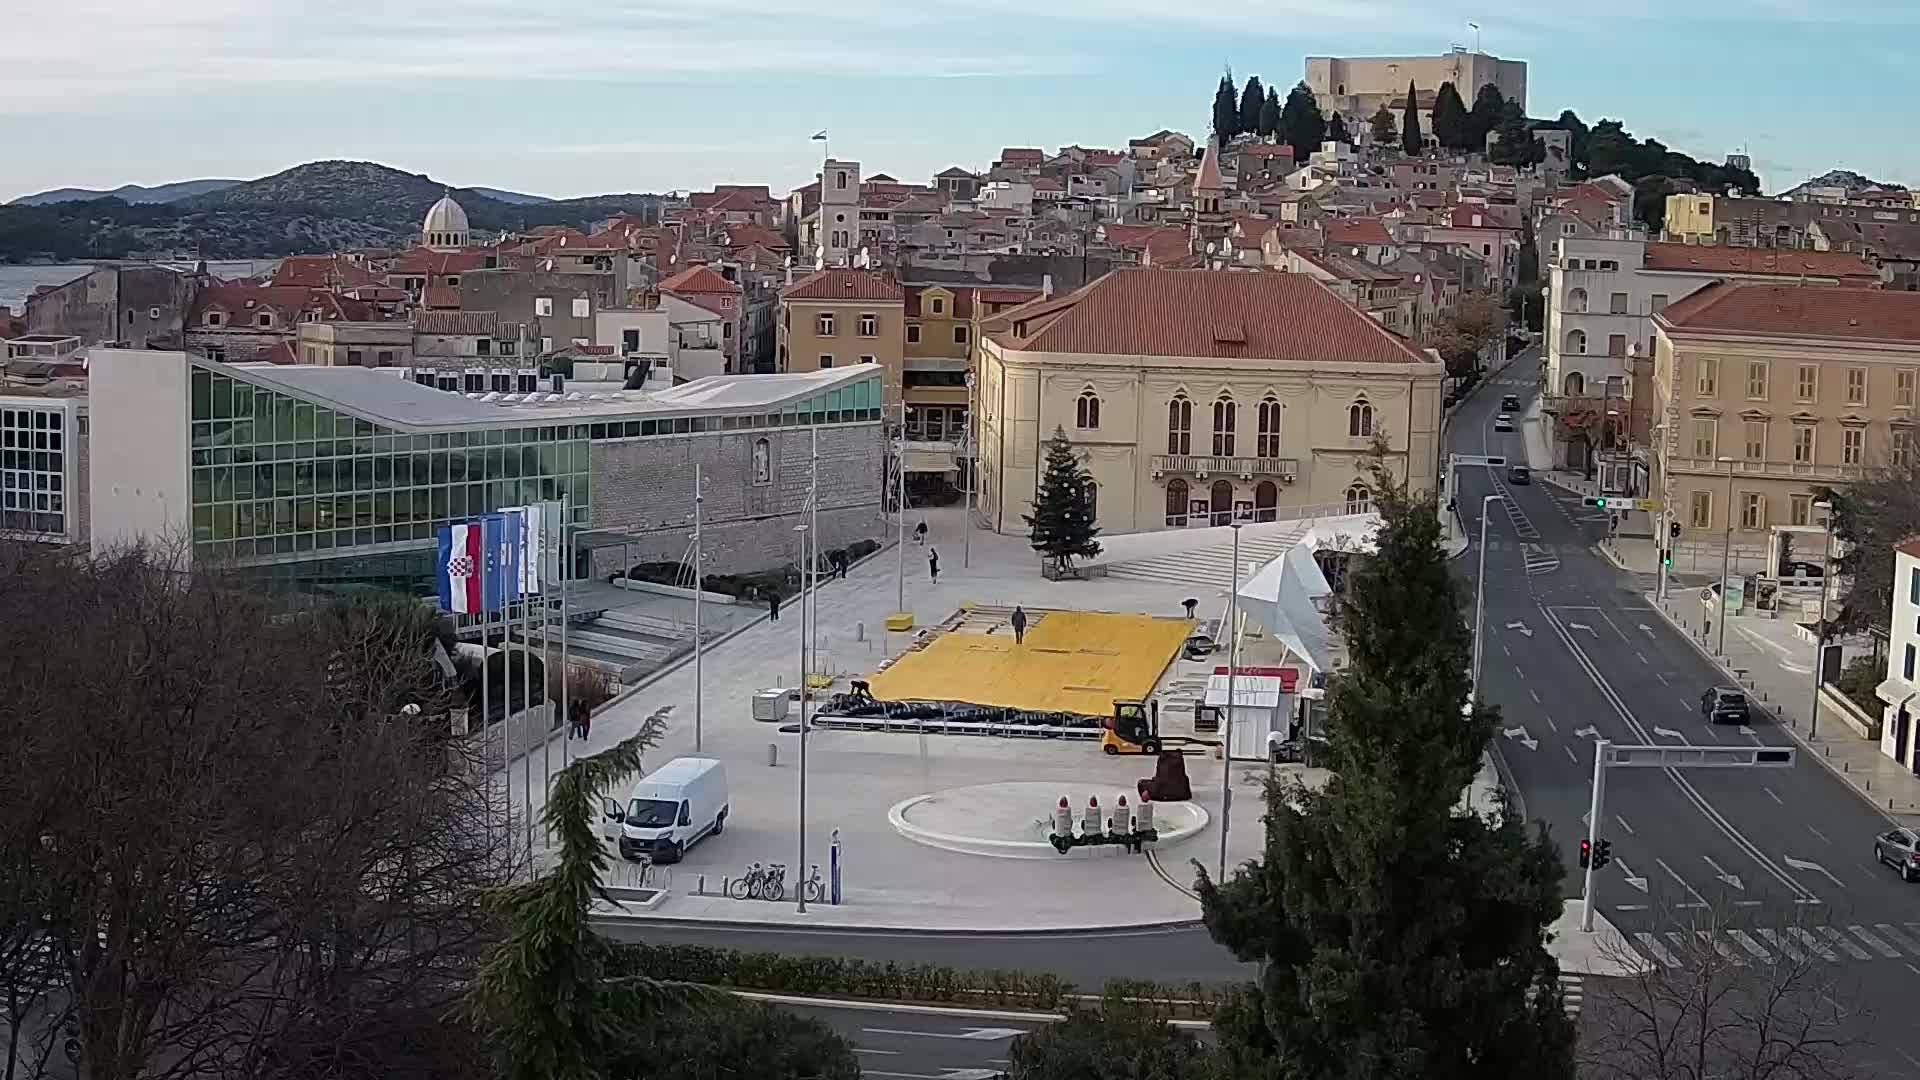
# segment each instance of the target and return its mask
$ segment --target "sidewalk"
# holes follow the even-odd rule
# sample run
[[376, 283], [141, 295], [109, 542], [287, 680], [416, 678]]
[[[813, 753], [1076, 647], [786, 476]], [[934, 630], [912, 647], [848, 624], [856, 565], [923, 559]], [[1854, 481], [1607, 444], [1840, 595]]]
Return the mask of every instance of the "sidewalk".
[[1698, 588], [1671, 589], [1665, 603], [1648, 594], [1646, 599], [1702, 653], [1758, 699], [1755, 703], [1773, 713], [1782, 730], [1875, 808], [1903, 824], [1920, 825], [1920, 776], [1880, 752], [1879, 745], [1832, 721], [1822, 722], [1816, 735], [1808, 737], [1808, 724], [1815, 693], [1811, 681], [1815, 647], [1794, 635], [1792, 622], [1739, 615], [1730, 618], [1725, 628], [1726, 656], [1718, 655], [1720, 628], [1711, 638], [1704, 635], [1708, 611], [1698, 598]]

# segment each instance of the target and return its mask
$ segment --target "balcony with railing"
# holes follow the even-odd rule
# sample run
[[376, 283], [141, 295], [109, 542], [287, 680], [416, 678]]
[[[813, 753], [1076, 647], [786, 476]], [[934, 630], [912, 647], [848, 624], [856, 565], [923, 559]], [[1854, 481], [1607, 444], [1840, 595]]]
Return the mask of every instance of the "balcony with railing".
[[1742, 459], [1723, 461], [1716, 458], [1678, 456], [1669, 454], [1663, 458], [1666, 474], [1684, 473], [1784, 480], [1803, 480], [1841, 482], [1857, 480], [1865, 474], [1866, 466], [1774, 460]]
[[1172, 475], [1180, 475], [1204, 478], [1211, 476], [1236, 476], [1243, 479], [1262, 477], [1278, 478], [1283, 482], [1293, 482], [1298, 476], [1298, 460], [1289, 458], [1239, 457], [1180, 455], [1152, 455], [1149, 462], [1155, 478]]

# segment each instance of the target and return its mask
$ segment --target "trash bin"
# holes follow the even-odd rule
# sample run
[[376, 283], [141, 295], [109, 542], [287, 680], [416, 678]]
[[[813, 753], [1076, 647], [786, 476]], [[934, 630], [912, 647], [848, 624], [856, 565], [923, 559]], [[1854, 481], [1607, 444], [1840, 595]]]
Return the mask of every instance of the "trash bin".
[[788, 715], [789, 701], [789, 693], [786, 689], [775, 688], [756, 692], [752, 699], [752, 716], [756, 721], [769, 722], [777, 722], [784, 721]]

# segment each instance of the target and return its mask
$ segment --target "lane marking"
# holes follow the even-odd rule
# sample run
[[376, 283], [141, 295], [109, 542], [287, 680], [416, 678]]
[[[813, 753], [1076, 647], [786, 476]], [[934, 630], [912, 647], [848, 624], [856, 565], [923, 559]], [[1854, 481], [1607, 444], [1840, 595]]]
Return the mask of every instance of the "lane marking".
[[1913, 955], [1920, 956], [1920, 943], [1888, 923], [1875, 924], [1875, 928], [1882, 936]]
[[1795, 962], [1805, 962], [1809, 959], [1790, 938], [1786, 938], [1771, 929], [1761, 928], [1754, 931], [1766, 942]]
[[1556, 724], [1550, 716], [1543, 714], [1543, 717], [1551, 730], [1557, 733], [1558, 729]]
[[1772, 955], [1742, 929], [1729, 929], [1728, 936], [1754, 957], [1764, 963], [1772, 961]]
[[1623, 816], [1616, 815], [1616, 821], [1628, 835], [1636, 835], [1635, 831]]
[[1578, 757], [1570, 746], [1563, 745], [1563, 749], [1569, 758], [1576, 766], [1580, 764]]
[[[1796, 895], [1796, 902], [1815, 904], [1823, 903], [1816, 894], [1785, 871], [1737, 828], [1675, 767], [1662, 770], [1688, 800], [1731, 841]], [[1557, 635], [1623, 722], [1641, 738], [1643, 744], [1652, 744], [1646, 730], [1586, 653], [1552, 608], [1542, 604], [1540, 610]]]
[[[1824, 843], [1831, 844], [1831, 840], [1822, 833], [1816, 828], [1809, 824], [1808, 828], [1810, 832]], [[1774, 797], [1778, 802], [1778, 796]], [[1770, 790], [1768, 794], [1772, 794]]]
[[1704, 897], [1700, 894], [1676, 871], [1662, 859], [1656, 857], [1656, 864], [1685, 889], [1699, 906], [1705, 906]]
[[1678, 967], [1679, 963], [1672, 953], [1651, 933], [1642, 931], [1634, 934], [1635, 940], [1640, 946], [1642, 951], [1648, 954], [1656, 961], [1667, 967]]
[[1818, 929], [1831, 943], [1838, 946], [1856, 960], [1867, 960], [1871, 958], [1868, 953], [1857, 945], [1837, 928], [1830, 926], [1823, 926]]
[[1645, 655], [1636, 650], [1635, 651], [1635, 655], [1643, 665], [1650, 665], [1650, 663]]
[[1537, 692], [1530, 687], [1529, 686], [1528, 692], [1535, 704], [1540, 704], [1541, 700]]
[[1664, 685], [1670, 685], [1664, 673], [1656, 672], [1655, 675], [1659, 682]]
[[1763, 786], [1762, 789], [1777, 805], [1785, 805], [1782, 799], [1769, 787]]
[[1811, 953], [1828, 962], [1838, 962], [1838, 957], [1829, 949], [1819, 937], [1800, 927], [1788, 927], [1785, 932], [1794, 938]]

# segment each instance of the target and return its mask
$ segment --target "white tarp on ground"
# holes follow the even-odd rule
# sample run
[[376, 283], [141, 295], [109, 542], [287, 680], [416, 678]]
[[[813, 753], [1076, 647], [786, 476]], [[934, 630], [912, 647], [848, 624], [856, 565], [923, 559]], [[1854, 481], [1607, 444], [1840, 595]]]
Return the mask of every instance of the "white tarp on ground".
[[1315, 671], [1328, 671], [1332, 656], [1332, 634], [1318, 605], [1332, 590], [1314, 557], [1315, 550], [1372, 551], [1372, 535], [1381, 522], [1377, 515], [1363, 515], [1319, 523], [1281, 557], [1274, 559], [1241, 585], [1238, 595], [1246, 616], [1266, 629], [1268, 634]]

